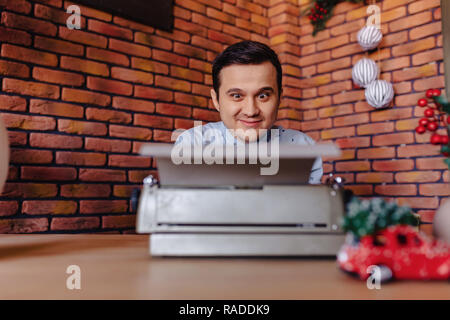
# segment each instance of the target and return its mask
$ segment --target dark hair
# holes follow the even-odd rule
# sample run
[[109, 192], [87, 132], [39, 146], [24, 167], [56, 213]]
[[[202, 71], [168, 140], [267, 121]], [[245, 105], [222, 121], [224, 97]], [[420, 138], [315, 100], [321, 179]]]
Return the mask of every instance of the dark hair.
[[282, 88], [282, 70], [280, 62], [276, 53], [268, 46], [262, 43], [254, 41], [243, 41], [234, 44], [228, 47], [214, 59], [212, 69], [213, 87], [216, 93], [218, 100], [219, 98], [219, 94], [220, 80], [219, 76], [220, 72], [224, 67], [235, 64], [240, 64], [244, 65], [251, 64], [260, 64], [264, 62], [269, 61], [273, 64], [277, 72], [277, 81], [279, 96], [281, 96]]

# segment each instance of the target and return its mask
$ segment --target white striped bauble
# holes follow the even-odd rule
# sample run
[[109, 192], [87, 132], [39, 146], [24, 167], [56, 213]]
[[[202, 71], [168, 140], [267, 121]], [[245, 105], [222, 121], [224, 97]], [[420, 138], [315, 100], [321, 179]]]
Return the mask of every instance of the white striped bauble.
[[364, 88], [368, 86], [372, 82], [378, 78], [378, 67], [376, 63], [372, 60], [367, 58], [362, 58], [355, 64], [352, 70], [352, 77], [354, 82], [359, 86]]
[[365, 92], [365, 96], [368, 103], [372, 106], [376, 108], [380, 108], [388, 106], [392, 100], [394, 95], [394, 92], [392, 84], [384, 80], [375, 80], [366, 87]]
[[374, 26], [365, 26], [358, 32], [357, 37], [358, 42], [363, 49], [367, 51], [375, 48], [378, 46], [382, 39], [382, 35], [381, 30]]

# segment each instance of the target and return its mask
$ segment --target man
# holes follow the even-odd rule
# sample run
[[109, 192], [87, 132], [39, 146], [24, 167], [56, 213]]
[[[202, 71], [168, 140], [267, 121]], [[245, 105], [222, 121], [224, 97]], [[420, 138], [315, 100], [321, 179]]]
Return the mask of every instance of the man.
[[[213, 85], [211, 96], [214, 106], [219, 112], [222, 121], [210, 123], [202, 126], [201, 130], [192, 128], [182, 133], [177, 139], [175, 143], [183, 143], [183, 139], [190, 144], [200, 144], [205, 145], [214, 142], [204, 138], [209, 136], [203, 133], [210, 131], [220, 132], [224, 141], [235, 144], [254, 143], [266, 138], [268, 142], [273, 138], [271, 129], [278, 129], [277, 137], [280, 143], [303, 145], [314, 145], [315, 141], [305, 133], [295, 130], [285, 129], [280, 126], [274, 126], [282, 93], [282, 69], [278, 57], [274, 51], [265, 44], [253, 41], [243, 41], [230, 46], [215, 58], [212, 69]], [[319, 156], [313, 166], [309, 180], [310, 184], [319, 184], [323, 173], [322, 160]]]

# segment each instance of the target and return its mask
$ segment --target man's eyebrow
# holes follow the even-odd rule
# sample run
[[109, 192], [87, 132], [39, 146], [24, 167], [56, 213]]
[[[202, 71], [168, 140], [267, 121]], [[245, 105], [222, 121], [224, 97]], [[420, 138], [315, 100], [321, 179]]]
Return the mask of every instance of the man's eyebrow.
[[[264, 87], [259, 89], [257, 92], [259, 93], [265, 91], [269, 91], [274, 92], [274, 91], [273, 87], [267, 86], [269, 87]], [[226, 94], [228, 94], [232, 92], [238, 92], [242, 91], [242, 89], [236, 88], [231, 88], [226, 91]]]

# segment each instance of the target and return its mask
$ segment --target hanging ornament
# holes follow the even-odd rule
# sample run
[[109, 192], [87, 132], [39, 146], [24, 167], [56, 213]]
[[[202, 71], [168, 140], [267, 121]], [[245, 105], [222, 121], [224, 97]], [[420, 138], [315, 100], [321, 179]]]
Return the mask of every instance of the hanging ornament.
[[357, 37], [358, 42], [360, 45], [365, 51], [373, 49], [377, 47], [381, 41], [382, 39], [382, 34], [379, 28], [375, 27], [377, 26], [366, 26], [364, 27], [358, 32]]
[[372, 106], [376, 108], [380, 108], [388, 106], [392, 100], [394, 95], [394, 92], [392, 84], [384, 80], [375, 80], [366, 87], [365, 94], [366, 99], [368, 103]]
[[352, 77], [354, 82], [359, 86], [365, 88], [372, 82], [376, 80], [378, 76], [378, 67], [376, 63], [371, 59], [365, 58], [361, 58], [355, 65], [352, 70]]

